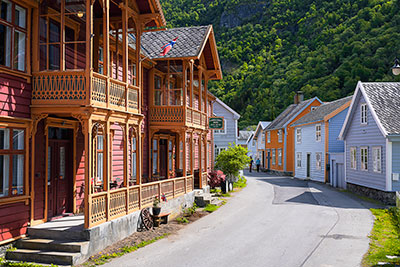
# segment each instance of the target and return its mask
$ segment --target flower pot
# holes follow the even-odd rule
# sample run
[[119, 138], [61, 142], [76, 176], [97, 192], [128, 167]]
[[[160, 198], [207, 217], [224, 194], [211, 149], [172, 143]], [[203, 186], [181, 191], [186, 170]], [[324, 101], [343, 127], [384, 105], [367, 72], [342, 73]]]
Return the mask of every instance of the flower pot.
[[161, 207], [152, 207], [152, 211], [153, 215], [157, 216], [158, 215], [159, 215], [161, 211]]

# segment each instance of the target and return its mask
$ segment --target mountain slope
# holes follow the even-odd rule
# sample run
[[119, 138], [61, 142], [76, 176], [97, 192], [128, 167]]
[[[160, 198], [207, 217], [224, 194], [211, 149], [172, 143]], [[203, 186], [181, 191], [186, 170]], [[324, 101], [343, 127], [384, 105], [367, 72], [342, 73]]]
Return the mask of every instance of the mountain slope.
[[248, 125], [255, 124], [260, 120], [272, 120], [289, 104], [293, 101], [294, 92], [299, 90], [304, 91], [306, 98], [316, 96], [325, 102], [352, 94], [358, 81], [391, 81], [400, 79], [391, 75], [390, 69], [396, 56], [400, 54], [400, 0], [316, 0], [272, 0], [268, 1], [244, 0], [161, 0], [167, 20], [170, 27], [191, 26], [213, 24], [215, 31], [224, 74], [224, 80], [210, 83], [210, 90], [243, 116], [238, 124], [242, 128]]

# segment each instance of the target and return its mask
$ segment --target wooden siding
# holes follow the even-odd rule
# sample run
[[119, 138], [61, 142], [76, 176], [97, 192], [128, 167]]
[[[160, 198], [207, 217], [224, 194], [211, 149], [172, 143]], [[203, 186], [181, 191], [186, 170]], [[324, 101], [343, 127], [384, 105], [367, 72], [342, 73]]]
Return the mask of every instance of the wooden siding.
[[81, 128], [78, 132], [76, 139], [76, 184], [76, 191], [75, 195], [76, 201], [76, 208], [75, 212], [82, 212], [84, 211], [84, 207], [85, 175], [85, 161], [84, 140], [84, 136], [81, 130]]
[[32, 91], [31, 90], [31, 85], [23, 79], [10, 75], [4, 74], [0, 74], [0, 103], [1, 107], [0, 111], [0, 115], [6, 116], [17, 117], [30, 118], [30, 108]]
[[328, 152], [331, 153], [335, 153], [344, 152], [344, 141], [338, 139], [338, 138], [348, 111], [348, 108], [345, 109], [338, 114], [330, 119], [329, 122], [329, 145]]
[[[393, 141], [392, 144], [392, 173], [400, 173], [400, 142], [398, 141]], [[400, 181], [392, 181], [392, 191], [400, 191]]]
[[[366, 102], [360, 91], [354, 105], [355, 110], [354, 111], [351, 118], [349, 118], [349, 127], [345, 137], [346, 147], [346, 153], [345, 157], [346, 165], [346, 182], [355, 184], [380, 190], [386, 190], [386, 179], [385, 175], [386, 171], [386, 140], [380, 131], [368, 108], [368, 125], [361, 125], [360, 120], [360, 104]], [[375, 146], [381, 146], [382, 150], [382, 172], [380, 173], [373, 172], [372, 147]], [[368, 171], [361, 171], [360, 148], [362, 146], [368, 146], [369, 157], [368, 158]], [[357, 147], [357, 170], [350, 169], [350, 147]]]
[[[270, 143], [266, 142], [266, 152], [267, 150], [267, 149], [271, 149], [270, 159], [271, 163], [270, 164], [270, 168], [271, 170], [280, 171], [284, 171], [283, 164], [284, 166], [284, 159], [282, 159], [282, 164], [280, 165], [278, 165], [278, 149], [282, 149], [283, 152], [281, 153], [284, 153], [284, 145], [283, 138], [282, 136], [282, 141], [280, 144], [278, 141], [278, 130], [270, 130], [271, 134], [271, 141]], [[275, 148], [276, 152], [275, 162], [272, 162], [272, 152]], [[266, 165], [268, 165], [268, 160], [267, 163]]]
[[235, 121], [234, 116], [232, 113], [217, 102], [215, 102], [213, 108], [214, 106], [214, 114], [218, 117], [224, 117], [225, 121], [225, 134], [215, 133], [214, 134], [214, 144], [218, 147], [228, 147], [230, 142], [231, 144], [236, 143], [237, 143], [237, 136], [238, 132], [236, 120]]
[[[302, 133], [301, 143], [297, 143], [296, 139], [296, 135], [294, 136], [295, 144], [295, 151], [294, 155], [295, 167], [295, 177], [303, 179], [307, 179], [307, 153], [311, 154], [310, 169], [310, 179], [317, 181], [324, 182], [325, 164], [325, 127], [324, 123], [318, 123], [314, 124], [311, 124], [295, 128], [295, 129], [300, 128]], [[316, 133], [315, 128], [317, 124], [321, 124], [321, 141], [316, 141]], [[321, 170], [317, 170], [316, 163], [316, 153], [321, 153]], [[298, 152], [302, 153], [301, 167], [297, 167], [297, 154]]]
[[30, 220], [30, 205], [25, 205], [24, 201], [19, 203], [17, 203], [6, 205], [1, 206], [0, 213], [0, 242], [6, 240], [19, 237], [22, 235], [26, 234], [27, 227]]
[[119, 185], [124, 179], [124, 137], [123, 135], [124, 133], [120, 126], [113, 125], [111, 128], [114, 132], [114, 134], [112, 142], [112, 174], [111, 181], [117, 181]]

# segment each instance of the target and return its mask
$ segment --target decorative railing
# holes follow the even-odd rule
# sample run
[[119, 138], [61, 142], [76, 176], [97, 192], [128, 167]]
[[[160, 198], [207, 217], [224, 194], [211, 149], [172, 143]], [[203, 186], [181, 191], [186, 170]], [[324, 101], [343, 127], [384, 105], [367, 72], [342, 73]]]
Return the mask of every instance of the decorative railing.
[[85, 104], [87, 96], [85, 72], [69, 71], [67, 72], [46, 72], [33, 74], [32, 83], [32, 102], [38, 104], [42, 104], [54, 102], [60, 104]]
[[202, 188], [206, 187], [207, 186], [207, 182], [208, 174], [209, 173], [206, 172], [202, 173]]
[[[167, 125], [186, 126], [198, 128], [205, 129], [207, 125], [207, 115], [204, 113], [195, 109], [189, 107], [179, 106], [153, 106], [150, 110], [150, 123], [154, 125], [159, 125], [167, 123], [169, 124]], [[185, 115], [186, 117], [186, 123], [185, 120]]]
[[78, 105], [91, 105], [97, 107], [102, 107], [112, 109], [137, 113], [139, 112], [139, 88], [94, 72], [91, 78], [90, 88], [86, 82], [86, 73], [83, 71], [54, 71], [52, 72], [42, 72], [34, 73], [32, 80], [32, 104]]
[[182, 177], [160, 181], [118, 189], [107, 192], [96, 193], [91, 195], [90, 208], [90, 214], [89, 218], [85, 217], [88, 222], [89, 228], [94, 226], [128, 214], [143, 208], [151, 206], [155, 197], [159, 197], [163, 194], [169, 199], [191, 192], [194, 188], [194, 181], [193, 176], [188, 176], [186, 177]]

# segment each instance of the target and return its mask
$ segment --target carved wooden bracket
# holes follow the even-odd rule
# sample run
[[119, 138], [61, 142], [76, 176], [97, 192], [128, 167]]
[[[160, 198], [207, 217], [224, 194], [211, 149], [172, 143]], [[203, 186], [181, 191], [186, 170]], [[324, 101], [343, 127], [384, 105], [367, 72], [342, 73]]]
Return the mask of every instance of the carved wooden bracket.
[[48, 117], [48, 114], [33, 114], [32, 117], [32, 126], [30, 130], [29, 137], [30, 138], [31, 138], [35, 135], [36, 135], [37, 130], [37, 126], [40, 121], [40, 120], [44, 119]]

